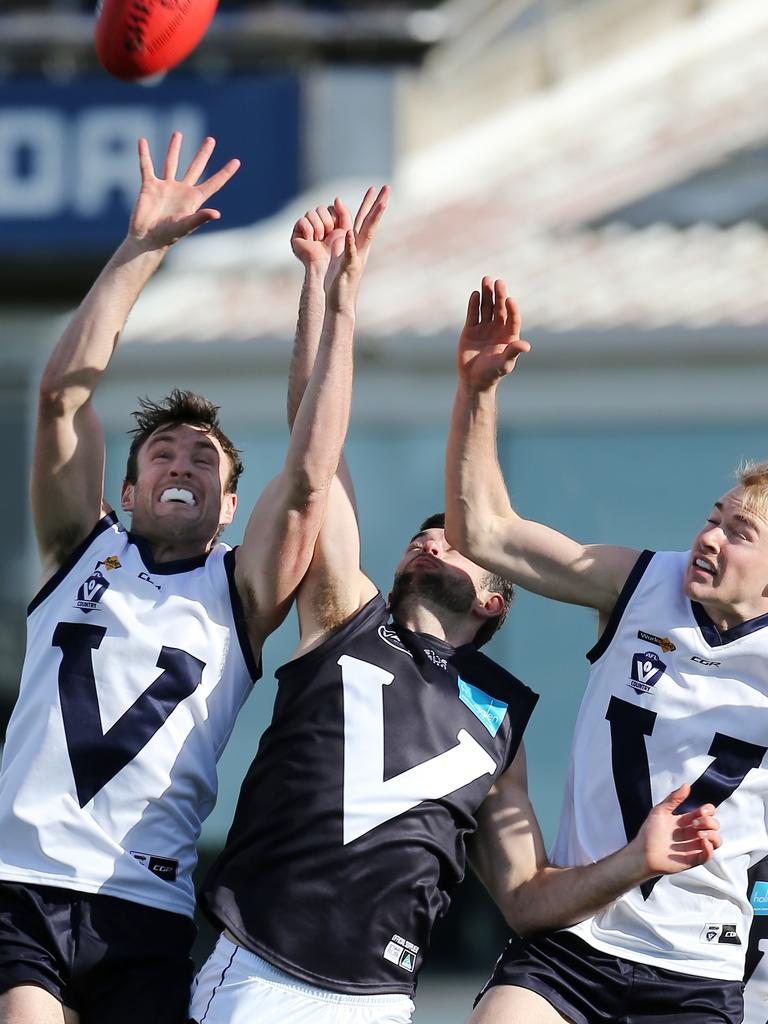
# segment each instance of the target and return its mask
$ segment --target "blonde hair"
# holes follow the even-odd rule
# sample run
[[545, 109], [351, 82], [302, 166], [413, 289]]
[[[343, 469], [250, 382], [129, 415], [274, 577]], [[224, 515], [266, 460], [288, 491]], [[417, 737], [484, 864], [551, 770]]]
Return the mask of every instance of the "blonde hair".
[[745, 461], [737, 468], [736, 475], [743, 491], [742, 502], [744, 511], [768, 520], [768, 461], [759, 462]]

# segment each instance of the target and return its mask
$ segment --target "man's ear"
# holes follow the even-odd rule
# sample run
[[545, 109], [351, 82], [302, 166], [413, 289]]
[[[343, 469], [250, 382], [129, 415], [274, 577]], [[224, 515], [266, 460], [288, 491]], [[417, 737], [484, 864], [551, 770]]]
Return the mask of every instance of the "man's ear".
[[124, 480], [121, 489], [121, 508], [123, 511], [132, 512], [133, 510], [134, 498], [134, 485]]
[[484, 602], [478, 597], [475, 603], [475, 611], [483, 618], [489, 619], [497, 617], [503, 613], [504, 609], [504, 598], [499, 594], [491, 594]]
[[230, 524], [233, 520], [237, 504], [237, 494], [230, 492], [226, 492], [223, 497], [219, 523], [222, 527]]

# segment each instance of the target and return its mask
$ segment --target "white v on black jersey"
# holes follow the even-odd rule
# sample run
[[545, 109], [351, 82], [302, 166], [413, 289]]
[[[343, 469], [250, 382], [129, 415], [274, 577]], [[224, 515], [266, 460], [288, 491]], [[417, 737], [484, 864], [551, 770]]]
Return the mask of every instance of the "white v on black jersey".
[[105, 894], [190, 916], [195, 908], [191, 876], [201, 823], [213, 807], [217, 786], [216, 763], [258, 671], [251, 654], [234, 581], [234, 553], [221, 543], [201, 558], [155, 564], [143, 540], [130, 536], [112, 514], [106, 516], [32, 601], [28, 615], [28, 641], [19, 697], [9, 724], [0, 777], [0, 879]]
[[706, 802], [716, 805], [724, 843], [708, 864], [648, 882], [624, 895], [596, 916], [572, 928], [577, 935], [601, 951], [679, 973], [740, 982], [752, 915], [747, 893], [747, 870], [768, 854], [767, 794], [768, 790], [768, 614], [720, 632], [701, 606], [684, 596], [683, 581], [689, 553], [644, 553], [631, 573], [602, 637], [589, 655], [592, 665], [590, 681], [581, 707], [574, 736], [570, 776], [552, 861], [558, 865], [584, 864], [598, 860], [633, 838], [651, 807], [686, 781], [693, 788], [680, 813]]
[[281, 668], [273, 718], [244, 782], [226, 847], [205, 881], [201, 901], [208, 914], [253, 952], [290, 974], [326, 989], [349, 994], [412, 993], [435, 918], [447, 911], [451, 891], [465, 870], [465, 840], [476, 828], [475, 814], [498, 775], [509, 767], [537, 698], [527, 687], [470, 645], [455, 649], [437, 639], [390, 624], [384, 602], [378, 595], [321, 645]]

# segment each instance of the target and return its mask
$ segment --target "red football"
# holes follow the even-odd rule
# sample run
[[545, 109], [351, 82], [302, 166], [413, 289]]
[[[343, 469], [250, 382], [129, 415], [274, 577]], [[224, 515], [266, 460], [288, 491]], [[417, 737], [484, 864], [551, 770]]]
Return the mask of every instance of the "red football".
[[96, 53], [102, 66], [111, 74], [120, 79], [133, 80], [147, 77], [172, 68], [189, 55], [203, 37], [216, 9], [218, 0], [102, 0], [97, 11], [95, 34]]

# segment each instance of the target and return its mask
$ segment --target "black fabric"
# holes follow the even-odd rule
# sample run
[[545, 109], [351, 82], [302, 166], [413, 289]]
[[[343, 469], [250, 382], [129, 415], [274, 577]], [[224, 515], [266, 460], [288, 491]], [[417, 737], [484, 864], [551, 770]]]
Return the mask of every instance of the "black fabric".
[[[755, 865], [748, 873], [748, 893], [754, 913], [749, 935], [745, 964], [745, 982], [749, 982], [765, 955], [760, 946], [761, 942], [768, 939], [768, 856]], [[760, 973], [765, 974], [764, 967]], [[765, 1015], [768, 1017], [768, 1008]]]
[[[228, 928], [238, 941], [278, 967], [313, 984], [346, 994], [412, 993], [434, 920], [446, 911], [453, 888], [465, 870], [465, 840], [476, 828], [475, 814], [497, 776], [511, 764], [537, 697], [523, 684], [470, 645], [456, 649], [435, 638], [410, 632], [388, 622], [384, 601], [378, 596], [317, 648], [277, 670], [278, 688], [273, 717], [245, 780], [225, 849], [202, 886], [201, 906], [215, 922]], [[392, 813], [344, 844], [345, 713], [354, 714], [348, 674], [360, 682], [362, 712], [358, 736], [376, 735], [367, 716], [383, 724], [383, 779], [372, 782], [371, 805], [377, 807], [388, 782], [420, 766], [457, 747], [470, 748], [493, 767], [454, 790]], [[459, 678], [509, 708], [502, 719], [493, 707], [489, 722], [459, 698]]]
[[36, 983], [80, 1016], [80, 1024], [185, 1024], [193, 967], [189, 954], [196, 929], [187, 917], [108, 896], [52, 887], [0, 882], [0, 993], [23, 983]]
[[508, 985], [529, 989], [543, 997], [572, 1024], [729, 1024], [739, 1024], [743, 1016], [742, 983], [694, 977], [617, 957], [597, 950], [570, 932], [560, 931], [524, 939], [512, 938], [495, 967], [493, 976], [478, 997], [476, 1004], [493, 986]]

